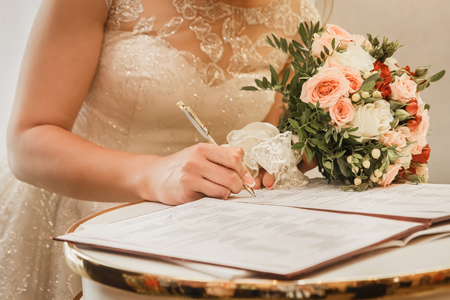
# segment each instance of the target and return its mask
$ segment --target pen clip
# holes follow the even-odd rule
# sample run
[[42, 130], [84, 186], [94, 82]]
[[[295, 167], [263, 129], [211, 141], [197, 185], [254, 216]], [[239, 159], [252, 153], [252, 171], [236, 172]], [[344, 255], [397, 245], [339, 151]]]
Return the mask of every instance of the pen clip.
[[190, 122], [194, 125], [204, 137], [206, 139], [210, 142], [208, 143], [216, 144], [214, 140], [211, 136], [207, 128], [206, 127], [200, 120], [190, 107], [183, 105], [185, 104], [181, 101], [180, 100], [177, 104], [177, 105], [183, 112], [188, 118]]

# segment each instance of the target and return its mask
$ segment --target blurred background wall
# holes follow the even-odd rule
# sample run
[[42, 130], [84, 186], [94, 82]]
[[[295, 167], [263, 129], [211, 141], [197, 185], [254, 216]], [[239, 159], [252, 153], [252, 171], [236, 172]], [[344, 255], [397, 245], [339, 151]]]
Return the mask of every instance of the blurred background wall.
[[[450, 16], [450, 1], [446, 0], [425, 1], [421, 0], [383, 0], [373, 1], [335, 0], [332, 14], [328, 22], [339, 25], [351, 33], [384, 35], [392, 39], [397, 39], [406, 46], [401, 48], [395, 56], [401, 66], [408, 65], [414, 69], [418, 66], [432, 64], [431, 72], [435, 73], [445, 68], [449, 73], [440, 81], [434, 84], [422, 94], [423, 100], [431, 105], [431, 125], [428, 141], [432, 150], [432, 156], [429, 164], [430, 170], [430, 181], [436, 183], [450, 183], [450, 160], [447, 153], [450, 148], [450, 102], [449, 97], [450, 91], [445, 90], [450, 87], [450, 58], [449, 54], [450, 38], [448, 21], [446, 17]], [[6, 153], [5, 139], [7, 122], [12, 105], [21, 60], [28, 35], [41, 0], [0, 0], [0, 156], [3, 157]], [[316, 0], [317, 9], [322, 13], [326, 1], [328, 13], [332, 0]]]

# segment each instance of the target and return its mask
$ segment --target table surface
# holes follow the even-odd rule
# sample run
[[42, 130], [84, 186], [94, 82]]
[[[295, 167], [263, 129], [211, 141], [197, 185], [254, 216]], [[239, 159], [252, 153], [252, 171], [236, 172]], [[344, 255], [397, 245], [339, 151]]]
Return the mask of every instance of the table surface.
[[[371, 297], [383, 297], [383, 299], [403, 299], [428, 295], [426, 299], [431, 299], [431, 294], [445, 295], [435, 299], [450, 299], [450, 237], [423, 242], [414, 241], [406, 247], [377, 250], [351, 258], [307, 275], [289, 280], [278, 280], [252, 272], [194, 263], [153, 259], [81, 247], [66, 243], [65, 248], [66, 259], [71, 268], [83, 277], [102, 284], [139, 294], [153, 296], [250, 298], [286, 298], [301, 299], [313, 297], [326, 297], [326, 299], [365, 299]], [[71, 232], [99, 224], [108, 223], [160, 210], [168, 207], [160, 203], [142, 202], [106, 211], [80, 221], [68, 231]]]

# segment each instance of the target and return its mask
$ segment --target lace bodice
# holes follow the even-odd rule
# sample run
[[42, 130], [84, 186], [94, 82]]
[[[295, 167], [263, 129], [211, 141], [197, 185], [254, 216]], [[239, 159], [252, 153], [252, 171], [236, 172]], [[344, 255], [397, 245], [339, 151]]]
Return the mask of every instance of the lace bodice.
[[279, 71], [285, 66], [287, 58], [284, 54], [269, 47], [265, 41], [266, 36], [272, 33], [294, 38], [299, 22], [319, 19], [318, 15], [310, 0], [273, 0], [262, 6], [246, 8], [230, 5], [217, 0], [176, 0], [172, 2], [151, 0], [107, 0], [109, 16], [106, 24], [102, 51], [97, 72], [85, 103], [75, 124], [74, 132], [96, 143], [107, 147], [141, 153], [167, 155], [203, 140], [174, 105], [181, 100], [194, 109], [217, 140], [223, 143], [228, 132], [241, 128], [250, 122], [264, 120], [273, 102], [274, 94], [270, 92], [250, 92], [240, 91], [241, 87], [253, 84], [254, 79], [266, 74], [269, 63]]

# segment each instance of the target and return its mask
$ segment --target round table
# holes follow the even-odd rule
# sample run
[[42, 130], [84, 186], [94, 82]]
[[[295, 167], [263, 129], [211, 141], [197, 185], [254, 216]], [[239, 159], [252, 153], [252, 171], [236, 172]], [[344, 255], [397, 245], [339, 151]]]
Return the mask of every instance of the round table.
[[[188, 266], [174, 262], [146, 258], [76, 246], [65, 242], [65, 258], [70, 267], [82, 277], [83, 289], [83, 300], [103, 299], [101, 300], [117, 299], [138, 300], [164, 298], [178, 299], [183, 298], [220, 298], [328, 299], [338, 300], [351, 299], [404, 299], [437, 300], [450, 299], [450, 238], [444, 238], [428, 242], [413, 242], [406, 247], [377, 250], [351, 258], [302, 277], [289, 280], [280, 280], [251, 273], [243, 278], [226, 278], [217, 274], [215, 267], [191, 262]], [[79, 221], [69, 229], [68, 233], [91, 226], [121, 220], [166, 208], [164, 204], [148, 202], [139, 202], [118, 207], [104, 211]]]

